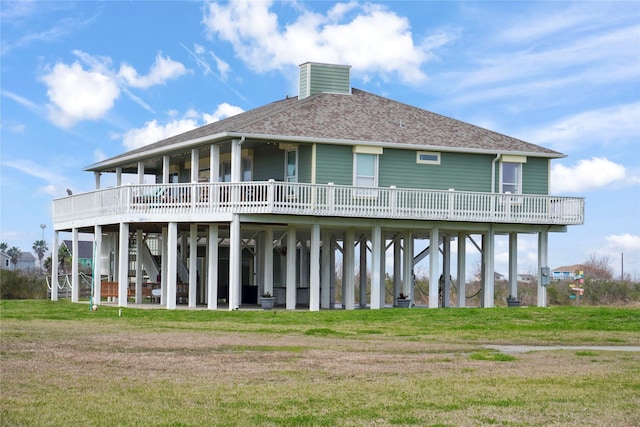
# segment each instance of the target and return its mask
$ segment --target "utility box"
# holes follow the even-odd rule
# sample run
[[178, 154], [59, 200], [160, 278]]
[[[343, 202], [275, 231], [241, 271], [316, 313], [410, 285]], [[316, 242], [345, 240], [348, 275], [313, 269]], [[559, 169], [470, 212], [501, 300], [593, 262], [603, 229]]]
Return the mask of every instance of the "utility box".
[[548, 267], [541, 267], [540, 282], [541, 286], [548, 286], [550, 283], [550, 268]]

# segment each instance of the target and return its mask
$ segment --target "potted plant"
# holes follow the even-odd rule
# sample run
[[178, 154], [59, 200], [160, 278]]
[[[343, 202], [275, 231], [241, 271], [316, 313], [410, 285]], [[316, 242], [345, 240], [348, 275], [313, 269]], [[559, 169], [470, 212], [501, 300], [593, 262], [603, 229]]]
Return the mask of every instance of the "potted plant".
[[509, 295], [506, 300], [507, 302], [507, 306], [510, 307], [519, 307], [520, 305], [520, 301], [516, 298], [511, 295]]
[[396, 300], [396, 305], [400, 308], [409, 308], [411, 304], [411, 299], [406, 294], [402, 293], [400, 293]]
[[260, 299], [260, 303], [263, 309], [266, 310], [270, 310], [274, 307], [276, 299], [270, 292], [266, 291], [266, 293], [265, 291]]

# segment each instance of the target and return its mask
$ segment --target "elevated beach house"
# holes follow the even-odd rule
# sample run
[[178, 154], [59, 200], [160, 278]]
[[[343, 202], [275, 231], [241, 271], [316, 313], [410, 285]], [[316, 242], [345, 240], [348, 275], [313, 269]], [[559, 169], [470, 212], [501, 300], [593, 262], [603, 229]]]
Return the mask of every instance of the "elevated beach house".
[[[549, 195], [550, 161], [564, 154], [351, 87], [349, 66], [307, 63], [300, 65], [299, 94], [107, 159], [86, 168], [95, 175], [95, 190], [54, 200], [55, 248], [60, 232], [71, 233], [73, 245], [77, 245], [79, 232], [94, 234], [95, 302], [99, 303], [104, 283], [116, 284], [114, 299], [121, 306], [144, 300], [147, 283], [153, 283], [160, 305], [172, 310], [178, 304], [230, 309], [256, 303], [265, 291], [275, 296], [281, 307], [318, 309], [335, 307], [337, 293], [345, 309], [365, 306], [374, 309], [391, 306], [400, 291], [413, 298], [413, 264], [428, 257], [429, 307], [439, 307], [439, 287], [444, 289], [443, 305], [449, 305], [450, 277], [458, 277], [457, 293], [465, 296], [466, 243], [470, 235], [481, 236], [472, 241], [481, 254], [482, 274], [481, 306], [494, 307], [494, 236], [509, 235], [510, 293], [517, 297], [517, 243], [519, 233], [538, 235], [538, 306], [546, 305], [548, 233], [566, 231], [566, 226], [584, 223], [584, 199]], [[116, 186], [101, 189], [101, 175], [115, 174]], [[78, 299], [77, 273], [73, 275], [72, 301]], [[457, 265], [451, 266], [451, 247], [457, 243]], [[136, 184], [122, 184], [124, 174], [134, 174]], [[393, 279], [393, 292], [385, 290], [385, 273]], [[419, 238], [426, 249], [416, 254], [414, 249]], [[342, 282], [336, 282], [336, 269], [341, 264]], [[57, 299], [56, 286], [52, 287], [52, 299]], [[458, 306], [465, 306], [465, 298], [458, 298]], [[341, 292], [336, 293], [336, 283], [341, 283]]]

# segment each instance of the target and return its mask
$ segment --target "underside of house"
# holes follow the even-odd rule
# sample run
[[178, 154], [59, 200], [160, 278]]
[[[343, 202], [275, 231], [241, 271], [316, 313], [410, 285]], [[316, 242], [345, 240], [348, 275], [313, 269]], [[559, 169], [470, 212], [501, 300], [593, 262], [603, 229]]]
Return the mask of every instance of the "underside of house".
[[[481, 253], [481, 306], [494, 307], [494, 247], [496, 235], [509, 235], [509, 284], [511, 296], [517, 297], [517, 246], [519, 234], [535, 234], [538, 238], [538, 305], [546, 306], [548, 232], [565, 232], [567, 226], [584, 223], [584, 199], [548, 195], [550, 160], [564, 156], [557, 152], [350, 87], [349, 66], [307, 63], [300, 65], [300, 94], [102, 161], [87, 168], [95, 176], [95, 191], [54, 200], [55, 248], [61, 232], [72, 233], [72, 245], [77, 245], [79, 232], [94, 234], [94, 301], [99, 304], [108, 286], [120, 306], [143, 301], [152, 286], [161, 306], [171, 309], [180, 305], [230, 309], [256, 303], [264, 293], [272, 294], [285, 309], [307, 307], [311, 310], [336, 307], [336, 294], [342, 308], [393, 306], [399, 293], [414, 298], [413, 266], [428, 257], [429, 307], [449, 306], [452, 276], [457, 276], [457, 295], [465, 295], [467, 240]], [[117, 186], [101, 189], [101, 175], [115, 174]], [[72, 272], [72, 300], [78, 301], [77, 264]], [[137, 183], [123, 184], [123, 176], [135, 176]], [[384, 286], [387, 275], [393, 279], [393, 291]], [[58, 276], [55, 250], [52, 277]], [[465, 307], [465, 298], [457, 297], [457, 306]], [[452, 248], [458, 254], [452, 266]], [[50, 297], [58, 299], [55, 285]]]

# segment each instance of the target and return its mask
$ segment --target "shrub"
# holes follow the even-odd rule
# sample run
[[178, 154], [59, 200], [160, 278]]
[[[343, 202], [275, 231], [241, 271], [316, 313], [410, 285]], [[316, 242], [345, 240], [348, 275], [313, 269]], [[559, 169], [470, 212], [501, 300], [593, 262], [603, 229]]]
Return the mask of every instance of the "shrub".
[[7, 270], [0, 270], [0, 299], [38, 299], [47, 298], [47, 288], [46, 281], [43, 275], [38, 273]]

